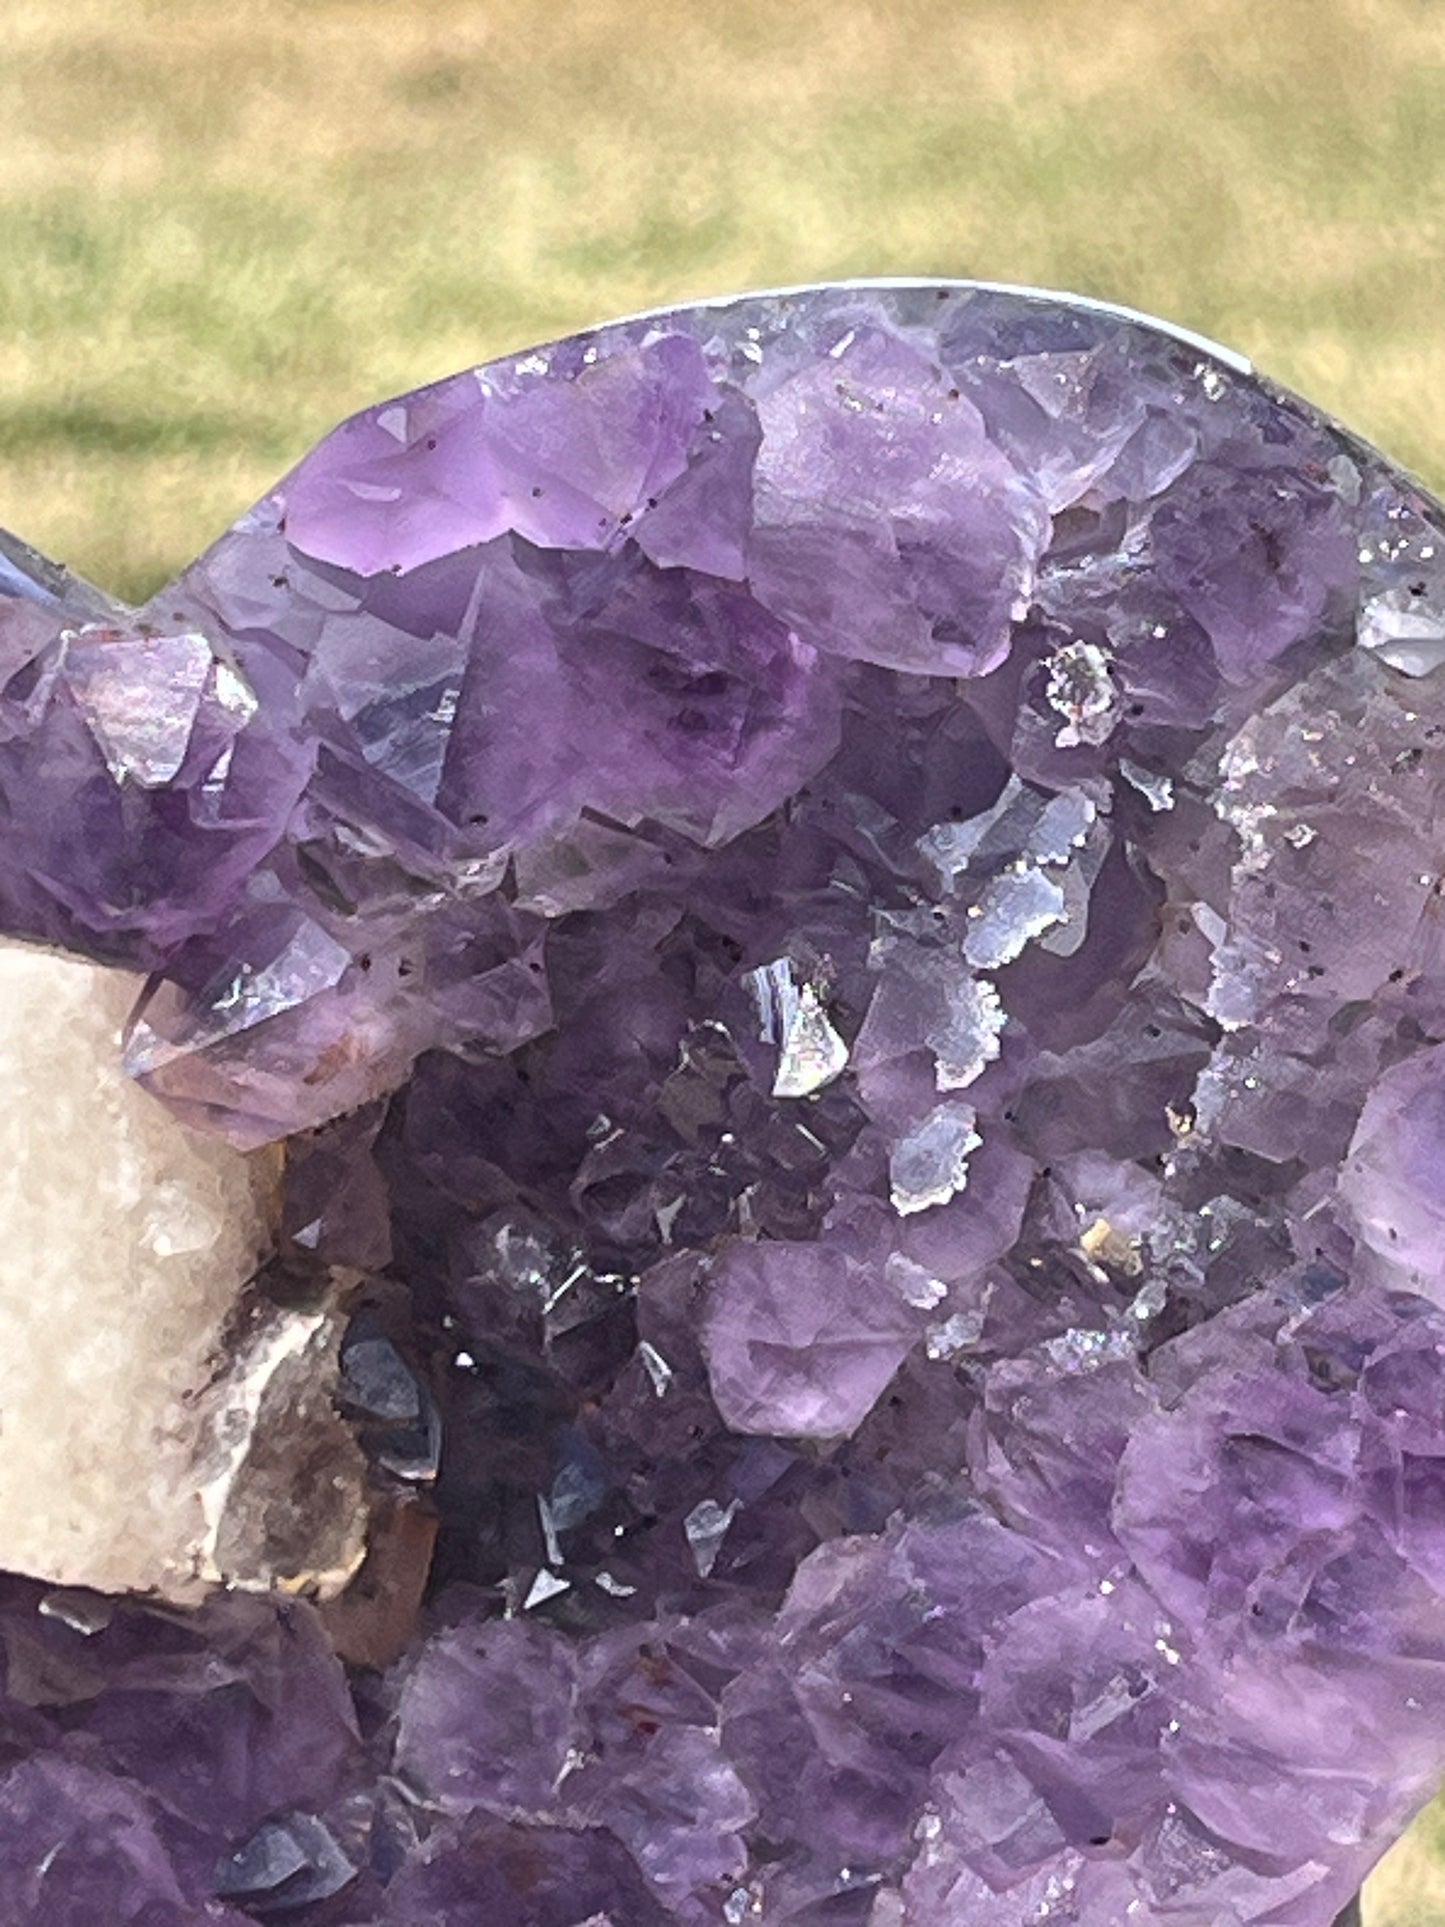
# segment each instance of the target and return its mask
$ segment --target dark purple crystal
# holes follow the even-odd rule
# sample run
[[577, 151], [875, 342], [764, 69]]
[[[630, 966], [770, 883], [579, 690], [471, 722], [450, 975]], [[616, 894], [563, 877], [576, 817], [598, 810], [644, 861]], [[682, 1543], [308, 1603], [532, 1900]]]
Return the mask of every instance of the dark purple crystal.
[[288, 1261], [370, 1274], [347, 1355], [344, 1394], [393, 1493], [426, 1489], [439, 1529], [425, 1620], [396, 1665], [339, 1667], [310, 1606], [221, 1600], [194, 1617], [11, 1586], [1, 1603], [0, 1912], [13, 1923], [295, 1921], [299, 1927], [1063, 1927], [1326, 1927], [1445, 1771], [1445, 968], [1440, 847], [1445, 799], [1445, 523], [1410, 481], [1315, 412], [1205, 345], [1087, 303], [956, 285], [856, 285], [645, 316], [470, 372], [355, 417], [144, 611], [116, 609], [19, 549], [0, 551], [0, 909], [6, 929], [153, 972], [128, 1043], [133, 1072], [185, 1117], [246, 1147], [288, 1139]]

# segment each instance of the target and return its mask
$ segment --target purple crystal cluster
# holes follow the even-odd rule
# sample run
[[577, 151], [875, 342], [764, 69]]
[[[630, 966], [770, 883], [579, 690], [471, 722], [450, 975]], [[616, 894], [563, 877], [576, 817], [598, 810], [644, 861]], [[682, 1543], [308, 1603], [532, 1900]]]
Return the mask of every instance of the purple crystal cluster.
[[400, 1659], [342, 1669], [311, 1606], [221, 1598], [195, 1616], [11, 1583], [0, 1602], [0, 1914], [15, 1926], [184, 1927], [269, 1919], [318, 1927], [1325, 1927], [1445, 1771], [1445, 535], [1440, 510], [1372, 451], [1219, 353], [1125, 314], [1006, 291], [924, 284], [821, 289], [649, 316], [466, 373], [350, 420], [145, 611], [112, 609], [18, 549], [0, 555], [0, 903], [7, 929], [153, 973], [128, 1043], [134, 1073], [185, 1117], [246, 1147], [288, 1139], [285, 1264], [364, 1274], [345, 1387], [393, 1487], [424, 1488], [438, 1531], [428, 1601]]

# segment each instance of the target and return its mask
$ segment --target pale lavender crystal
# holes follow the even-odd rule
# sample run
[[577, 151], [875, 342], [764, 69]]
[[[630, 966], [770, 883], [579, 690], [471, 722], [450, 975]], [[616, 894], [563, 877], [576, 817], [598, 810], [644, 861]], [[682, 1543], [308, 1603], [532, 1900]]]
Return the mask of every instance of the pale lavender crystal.
[[393, 1667], [342, 1670], [309, 1608], [218, 1600], [196, 1619], [13, 1584], [0, 1601], [0, 1913], [8, 1921], [487, 1927], [1327, 1927], [1445, 1770], [1445, 950], [1440, 851], [1445, 795], [1445, 518], [1386, 461], [1222, 353], [1127, 314], [1020, 292], [924, 284], [815, 289], [641, 317], [460, 375], [349, 421], [144, 611], [122, 610], [7, 539], [0, 551], [0, 913], [5, 928], [153, 972], [128, 1042], [133, 1072], [187, 1118], [246, 1146], [288, 1139], [284, 1288], [324, 1265], [368, 1274], [343, 1361], [343, 1397], [394, 1505], [434, 1507], [438, 1547], [423, 1621]]

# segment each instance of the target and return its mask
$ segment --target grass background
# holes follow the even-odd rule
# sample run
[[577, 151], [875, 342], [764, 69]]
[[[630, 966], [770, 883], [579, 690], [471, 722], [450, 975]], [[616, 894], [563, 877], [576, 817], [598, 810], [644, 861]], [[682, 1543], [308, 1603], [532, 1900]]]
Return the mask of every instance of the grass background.
[[[709, 292], [864, 273], [942, 273], [1060, 286], [1137, 305], [1228, 341], [1445, 486], [1445, 6], [1435, 0], [787, 0], [7, 0], [0, 66], [0, 521], [120, 595], [139, 598], [191, 557], [335, 420], [359, 405], [484, 358], [616, 313]], [[1445, 1927], [1445, 1822], [1429, 1814], [1375, 1880], [1369, 1927]]]

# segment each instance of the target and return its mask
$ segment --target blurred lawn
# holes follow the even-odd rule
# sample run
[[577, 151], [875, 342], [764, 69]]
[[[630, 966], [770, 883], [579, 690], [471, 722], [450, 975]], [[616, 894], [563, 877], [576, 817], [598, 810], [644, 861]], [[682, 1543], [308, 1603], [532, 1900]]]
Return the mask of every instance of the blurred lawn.
[[391, 391], [609, 314], [711, 291], [864, 272], [925, 271], [1052, 284], [1132, 302], [1235, 344], [1443, 483], [1445, 338], [1438, 315], [1445, 197], [1445, 14], [1436, 0], [904, 0], [872, 7], [854, 0], [289, 0], [8, 0], [0, 84], [0, 519], [121, 593], [137, 595], [191, 556], [339, 415]]
[[[1001, 0], [675, 0], [306, 0], [8, 0], [0, 83], [0, 520], [120, 594], [140, 596], [195, 553], [342, 413], [456, 367], [615, 313], [703, 293], [860, 273], [933, 272], [1055, 285], [1132, 303], [1232, 343], [1444, 486], [1445, 10], [1438, 0]], [[1426, 1828], [1396, 1856], [1372, 1897], [1371, 1927], [1445, 1927], [1445, 1875]]]

